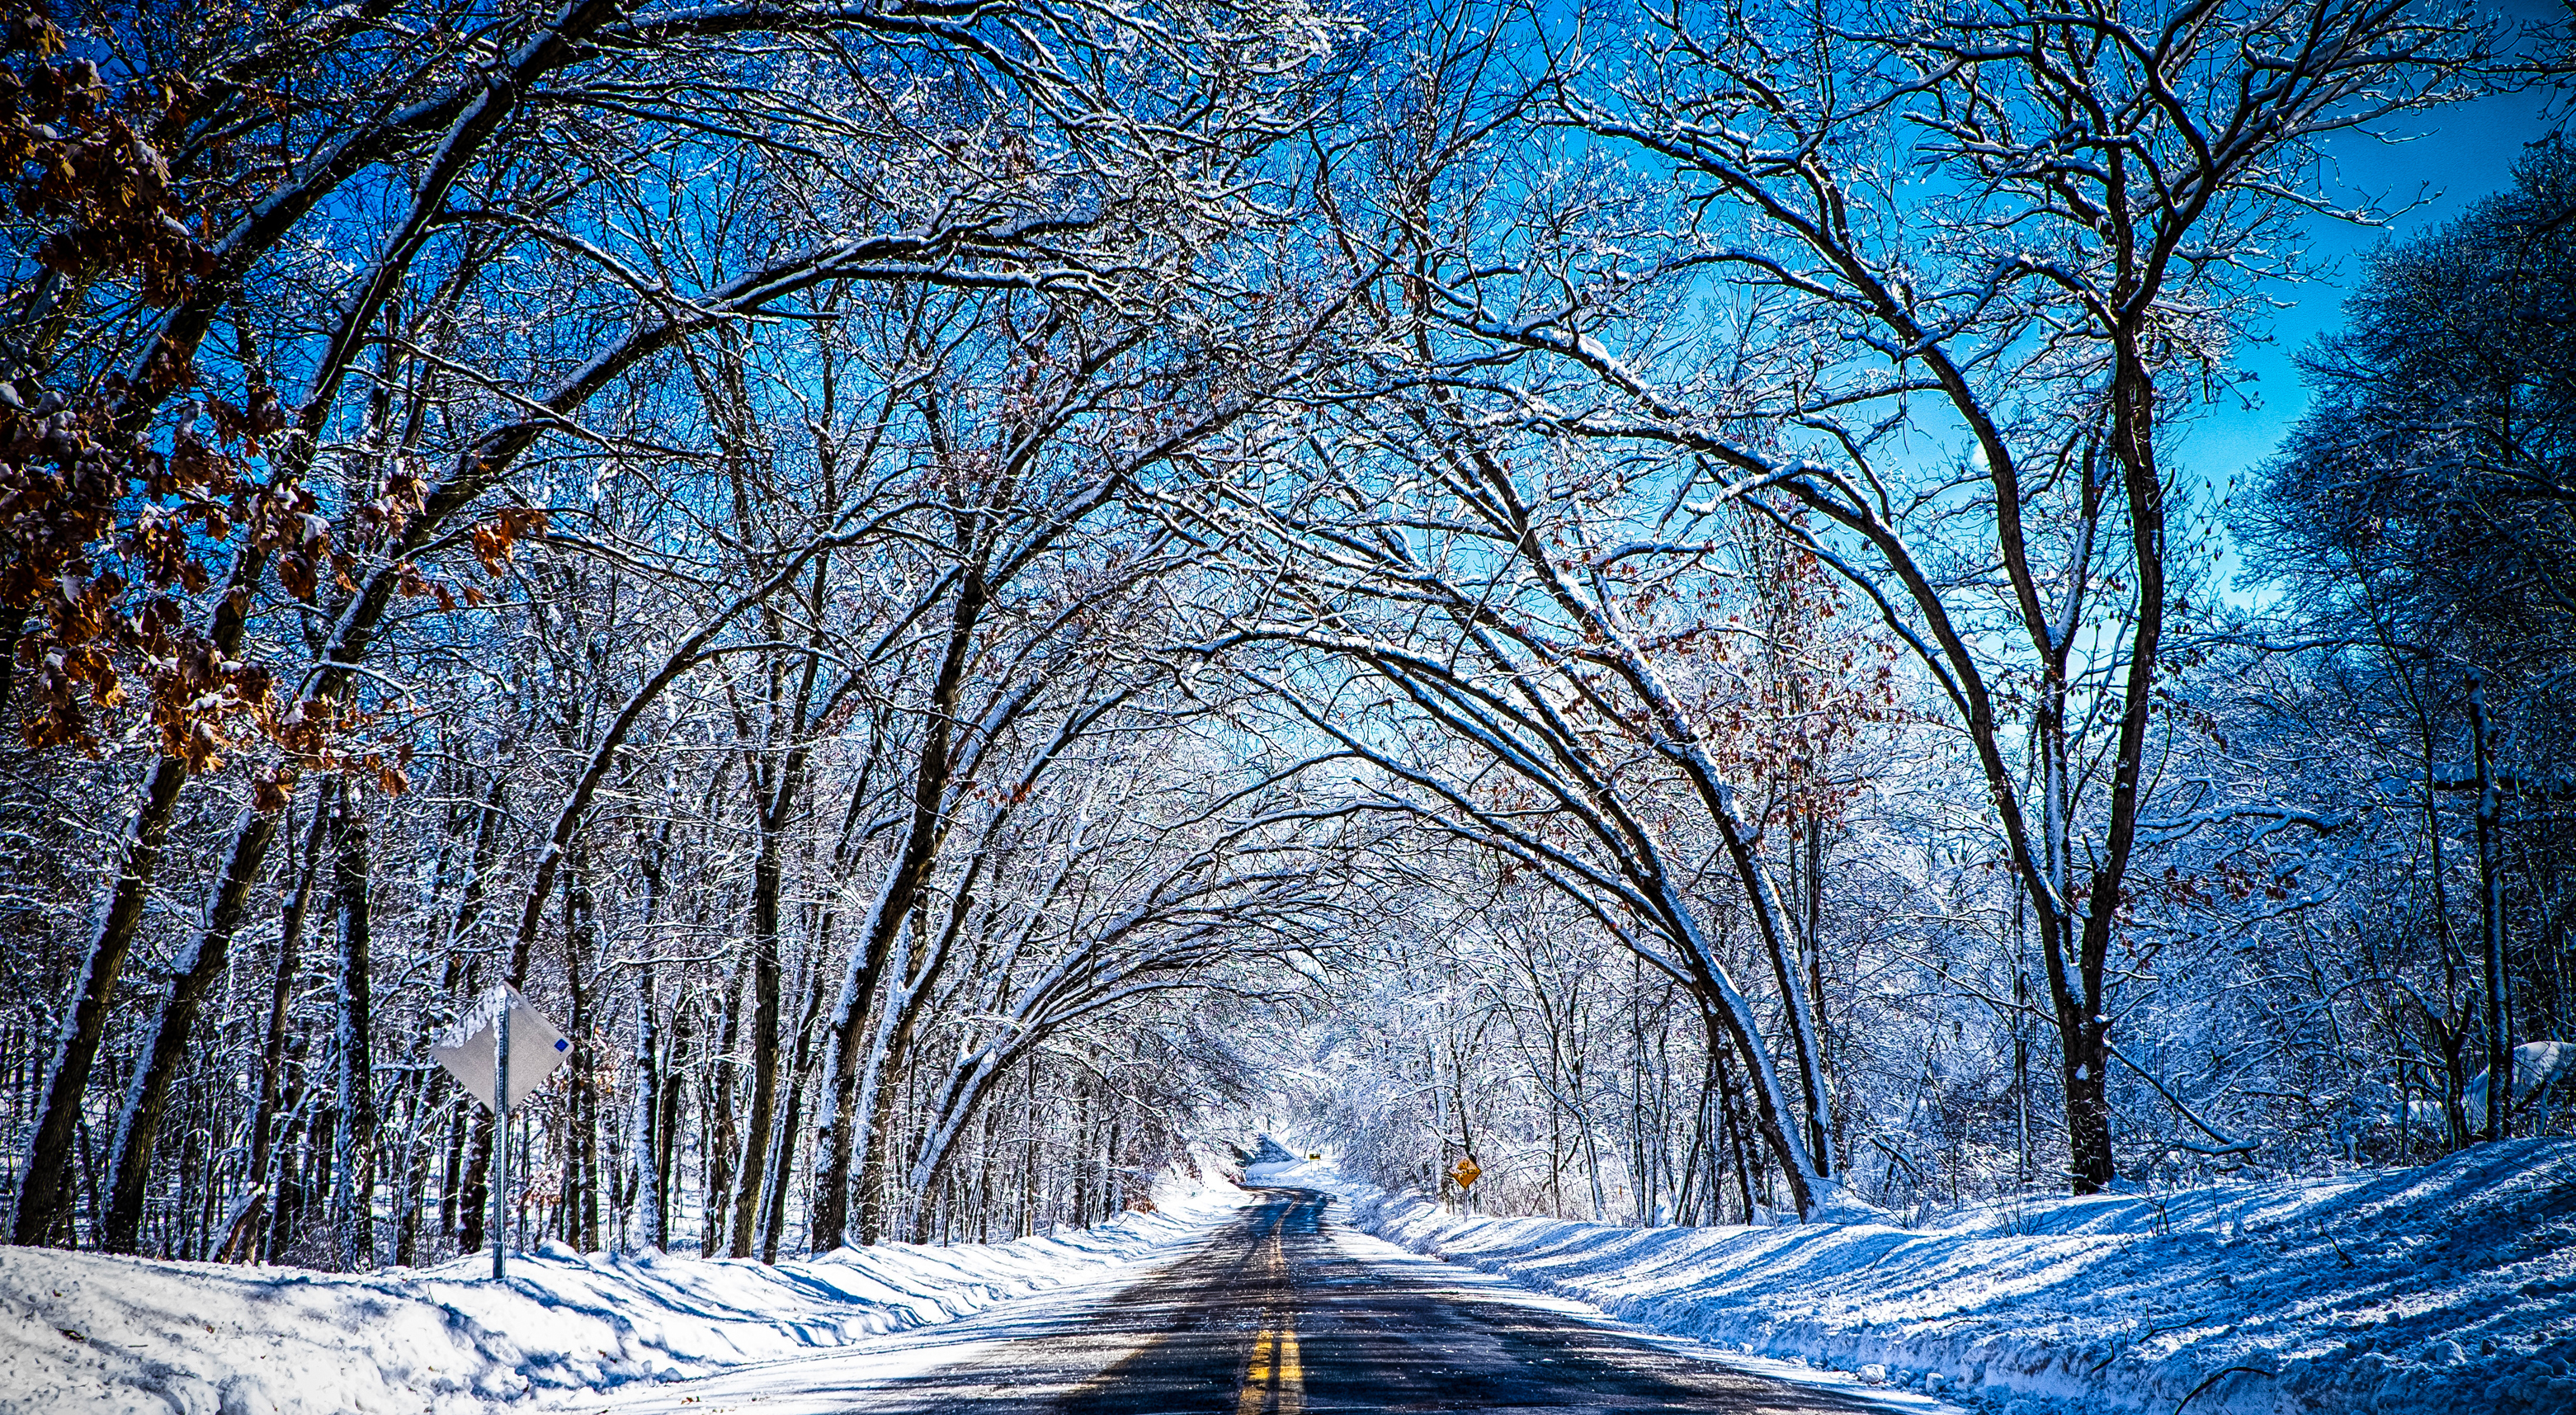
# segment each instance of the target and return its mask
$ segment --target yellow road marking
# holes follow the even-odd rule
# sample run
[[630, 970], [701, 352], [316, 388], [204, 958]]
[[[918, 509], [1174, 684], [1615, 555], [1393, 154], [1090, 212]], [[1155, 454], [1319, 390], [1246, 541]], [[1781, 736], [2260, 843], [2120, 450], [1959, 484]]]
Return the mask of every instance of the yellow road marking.
[[[1302, 1362], [1291, 1309], [1275, 1308], [1256, 1337], [1239, 1400], [1237, 1415], [1303, 1415]], [[1269, 1264], [1274, 1279], [1284, 1285], [1286, 1272], [1282, 1240], [1285, 1212], [1272, 1229]]]
[[1238, 1406], [1238, 1415], [1260, 1415], [1266, 1406], [1270, 1376], [1270, 1362], [1275, 1349], [1275, 1334], [1265, 1329], [1257, 1336], [1251, 1360], [1244, 1379]]
[[1258, 1334], [1238, 1404], [1238, 1415], [1262, 1415], [1266, 1410], [1279, 1415], [1302, 1415], [1302, 1360], [1294, 1328], [1264, 1329]]
[[1276, 1415], [1302, 1415], [1302, 1368], [1297, 1338], [1293, 1328], [1280, 1333], [1278, 1346]]

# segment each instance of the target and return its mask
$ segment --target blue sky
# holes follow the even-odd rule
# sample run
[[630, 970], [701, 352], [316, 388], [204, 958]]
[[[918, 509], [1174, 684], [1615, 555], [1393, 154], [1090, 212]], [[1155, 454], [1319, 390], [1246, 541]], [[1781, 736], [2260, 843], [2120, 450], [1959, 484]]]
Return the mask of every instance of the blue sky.
[[[2276, 292], [2292, 305], [2273, 320], [2269, 342], [2245, 348], [2241, 364], [2257, 374], [2258, 405], [2249, 410], [2232, 402], [2205, 410], [2175, 445], [2180, 470], [2216, 486], [2239, 483], [2266, 458], [2308, 402], [2293, 360], [2299, 351], [2340, 324], [2343, 300], [2362, 273], [2364, 255], [2384, 240], [2409, 238], [2449, 220], [2479, 198], [2506, 186], [2523, 146], [2548, 131], [2554, 105], [2566, 106], [2565, 89], [2500, 96], [2434, 112], [2416, 125], [2421, 135], [2394, 145], [2352, 135], [2330, 147], [2349, 195], [2368, 196], [2385, 209], [2408, 208], [2383, 227], [2365, 227], [2322, 219], [2310, 222], [2310, 253], [2332, 262], [2326, 278]], [[2490, 0], [2490, 7], [2523, 22], [2547, 22], [2565, 16], [2562, 0]]]

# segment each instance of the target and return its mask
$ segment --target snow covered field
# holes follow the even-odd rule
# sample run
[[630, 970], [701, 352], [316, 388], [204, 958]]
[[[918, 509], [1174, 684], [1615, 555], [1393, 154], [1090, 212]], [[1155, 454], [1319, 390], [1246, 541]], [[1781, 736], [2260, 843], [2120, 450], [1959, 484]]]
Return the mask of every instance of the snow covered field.
[[1419, 1198], [1349, 1182], [1327, 1162], [1255, 1167], [1248, 1179], [1339, 1192], [1336, 1216], [1394, 1243], [1588, 1303], [1642, 1326], [1745, 1354], [1869, 1374], [1986, 1410], [2038, 1414], [2066, 1409], [2219, 1415], [2327, 1411], [2405, 1415], [2564, 1415], [2576, 1400], [2576, 1140], [2483, 1145], [2422, 1168], [2327, 1182], [2229, 1185], [2189, 1191], [1977, 1206], [1929, 1217], [1919, 1229], [1870, 1224], [1639, 1230], [1542, 1219], [1454, 1216]]
[[766, 1266], [750, 1260], [584, 1256], [554, 1245], [513, 1261], [506, 1286], [488, 1281], [488, 1260], [476, 1257], [425, 1270], [345, 1276], [284, 1269], [187, 1264], [28, 1248], [0, 1248], [0, 1412], [14, 1415], [359, 1415], [463, 1415], [522, 1400], [546, 1406], [635, 1382], [678, 1379], [845, 1346], [884, 1333], [950, 1320], [1007, 1299], [1173, 1251], [1239, 1208], [1240, 1193], [1228, 1189], [1175, 1197], [1157, 1213], [1130, 1213], [1099, 1227], [997, 1245], [888, 1245]]

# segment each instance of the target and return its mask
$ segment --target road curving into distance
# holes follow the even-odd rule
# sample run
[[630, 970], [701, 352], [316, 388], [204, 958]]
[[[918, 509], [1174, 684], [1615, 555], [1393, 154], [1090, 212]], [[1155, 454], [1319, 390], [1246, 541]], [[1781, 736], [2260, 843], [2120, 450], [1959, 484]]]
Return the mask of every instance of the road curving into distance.
[[1259, 1201], [1197, 1249], [1070, 1320], [1033, 1324], [964, 1361], [847, 1394], [850, 1415], [927, 1415], [931, 1412], [1056, 1411], [1071, 1415], [1322, 1415], [1326, 1412], [1480, 1411], [1721, 1412], [1726, 1415], [1852, 1415], [1886, 1408], [1829, 1391], [1787, 1385], [1686, 1358], [1640, 1338], [1541, 1304], [1492, 1299], [1411, 1264], [1370, 1260], [1324, 1231], [1326, 1196], [1307, 1190], [1263, 1189]]

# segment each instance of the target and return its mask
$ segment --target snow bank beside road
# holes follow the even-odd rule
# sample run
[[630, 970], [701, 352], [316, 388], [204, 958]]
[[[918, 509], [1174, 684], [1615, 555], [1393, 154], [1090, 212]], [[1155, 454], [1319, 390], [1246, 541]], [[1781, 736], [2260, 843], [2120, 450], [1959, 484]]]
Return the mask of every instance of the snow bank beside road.
[[488, 1281], [488, 1259], [476, 1257], [424, 1270], [358, 1275], [177, 1263], [30, 1249], [0, 1249], [0, 1411], [13, 1415], [359, 1415], [462, 1415], [533, 1396], [584, 1393], [641, 1380], [674, 1379], [838, 1347], [881, 1333], [948, 1320], [1119, 1263], [1145, 1258], [1194, 1239], [1239, 1208], [1243, 1197], [1229, 1190], [1189, 1196], [1156, 1213], [1131, 1213], [1092, 1229], [995, 1245], [887, 1245], [778, 1264], [679, 1257], [585, 1257], [555, 1244], [512, 1261], [505, 1286]]
[[1256, 1167], [1247, 1179], [1339, 1192], [1345, 1221], [1400, 1245], [1588, 1302], [1636, 1324], [1736, 1351], [1856, 1371], [1883, 1366], [1889, 1380], [1997, 1411], [2094, 1411], [2251, 1415], [2325, 1410], [2400, 1415], [2565, 1415], [2576, 1401], [2576, 1140], [2486, 1146], [2419, 1169], [2326, 1183], [2222, 1186], [2160, 1195], [2035, 1200], [1967, 1209], [1917, 1231], [1875, 1224], [1637, 1230], [1549, 1220], [1449, 1216], [1422, 1199], [1357, 1185], [1320, 1163]]

